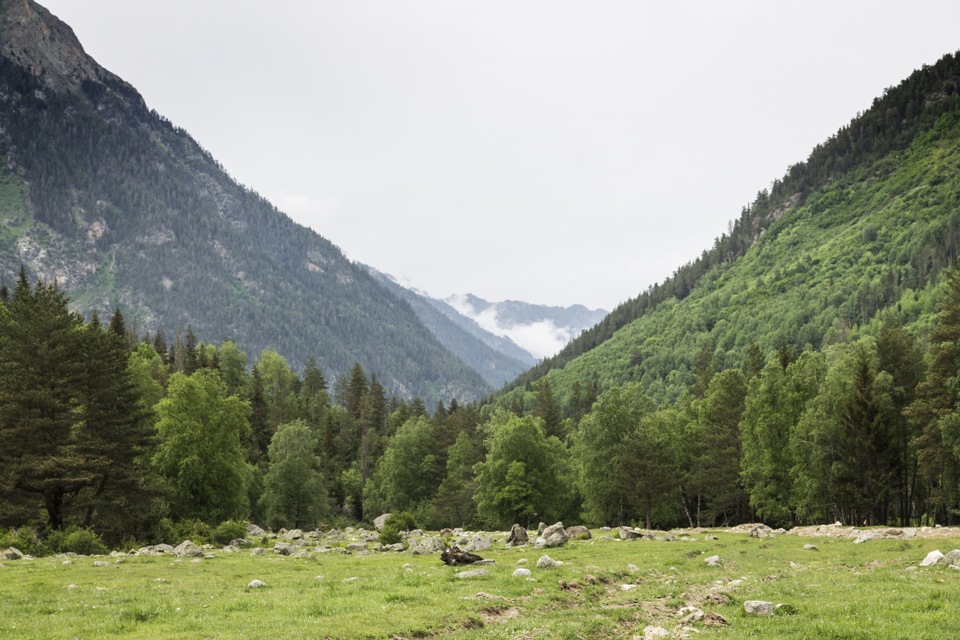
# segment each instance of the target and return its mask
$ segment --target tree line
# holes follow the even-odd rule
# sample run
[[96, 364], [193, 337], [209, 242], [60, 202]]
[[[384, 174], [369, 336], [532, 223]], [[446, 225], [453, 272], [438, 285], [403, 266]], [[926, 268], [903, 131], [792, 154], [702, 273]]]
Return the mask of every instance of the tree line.
[[163, 540], [181, 523], [215, 524], [249, 518], [276, 528], [368, 521], [384, 512], [407, 512], [422, 526], [504, 527], [563, 519], [595, 525], [639, 524], [646, 527], [717, 526], [757, 520], [780, 526], [840, 520], [849, 524], [955, 524], [960, 504], [960, 272], [950, 270], [927, 346], [890, 319], [877, 334], [798, 353], [788, 345], [768, 357], [752, 344], [741, 368], [717, 371], [709, 348], [692, 365], [695, 381], [676, 402], [656, 404], [637, 382], [599, 392], [591, 383], [578, 390], [575, 406], [560, 406], [547, 380], [539, 381], [533, 410], [440, 402], [430, 412], [419, 398], [409, 402], [387, 396], [376, 376], [356, 365], [330, 387], [312, 359], [298, 376], [275, 350], [264, 350], [250, 368], [247, 357], [232, 340], [214, 346], [197, 342], [189, 328], [168, 344], [163, 334], [135, 336], [117, 310], [108, 324], [70, 312], [65, 294], [40, 280], [32, 287], [22, 270], [14, 291], [0, 290], [0, 526], [34, 528], [40, 535], [70, 527], [88, 527], [115, 543], [123, 539]]

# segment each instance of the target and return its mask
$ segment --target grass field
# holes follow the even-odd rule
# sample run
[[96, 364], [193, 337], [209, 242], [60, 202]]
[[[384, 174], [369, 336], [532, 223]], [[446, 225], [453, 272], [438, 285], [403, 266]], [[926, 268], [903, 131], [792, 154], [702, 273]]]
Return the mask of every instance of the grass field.
[[[407, 553], [323, 554], [310, 558], [216, 552], [216, 557], [195, 563], [166, 556], [106, 557], [43, 558], [3, 562], [0, 568], [0, 639], [212, 638], [642, 638], [647, 625], [663, 626], [673, 637], [764, 638], [923, 639], [960, 638], [960, 571], [943, 566], [916, 567], [930, 550], [960, 547], [956, 539], [874, 540], [860, 545], [847, 540], [786, 535], [759, 540], [745, 535], [716, 532], [718, 540], [706, 540], [702, 534], [678, 541], [608, 540], [595, 531], [593, 541], [575, 541], [558, 549], [504, 548], [503, 539], [481, 555], [495, 561], [487, 576], [462, 580], [436, 556], [415, 556]], [[721, 615], [728, 625], [689, 624], [699, 632], [683, 631], [675, 613], [687, 604]], [[763, 618], [745, 615], [743, 601], [762, 600], [793, 605], [797, 613]], [[544, 553], [564, 563], [559, 568], [537, 569], [536, 561]], [[511, 575], [519, 565], [531, 569], [531, 579]], [[723, 565], [708, 567], [703, 559], [716, 553]], [[246, 585], [256, 578], [268, 585], [254, 590]], [[810, 542], [819, 550], [803, 549]]]

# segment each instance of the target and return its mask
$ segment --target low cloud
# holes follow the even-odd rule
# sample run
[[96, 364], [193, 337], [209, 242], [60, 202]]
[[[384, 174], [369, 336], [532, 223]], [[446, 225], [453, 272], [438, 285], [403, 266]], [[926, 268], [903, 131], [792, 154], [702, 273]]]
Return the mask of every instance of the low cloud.
[[459, 294], [448, 297], [445, 301], [461, 314], [473, 320], [482, 328], [492, 334], [508, 338], [538, 359], [544, 359], [557, 353], [572, 339], [570, 327], [557, 326], [550, 318], [531, 323], [505, 326], [499, 320], [496, 305], [492, 305], [478, 312], [469, 302], [465, 295]]

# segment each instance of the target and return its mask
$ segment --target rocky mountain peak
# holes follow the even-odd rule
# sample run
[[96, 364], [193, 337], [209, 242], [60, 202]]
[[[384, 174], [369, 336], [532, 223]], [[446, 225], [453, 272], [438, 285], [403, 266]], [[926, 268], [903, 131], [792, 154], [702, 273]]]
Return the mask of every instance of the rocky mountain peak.
[[57, 92], [73, 91], [78, 89], [84, 80], [100, 79], [109, 74], [87, 55], [72, 29], [43, 7], [30, 0], [0, 0], [0, 55], [28, 70], [42, 81], [47, 88]]

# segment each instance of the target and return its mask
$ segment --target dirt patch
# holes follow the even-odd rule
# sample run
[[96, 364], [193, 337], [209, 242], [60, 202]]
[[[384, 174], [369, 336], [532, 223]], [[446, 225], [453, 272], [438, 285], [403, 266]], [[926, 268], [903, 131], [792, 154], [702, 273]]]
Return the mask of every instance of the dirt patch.
[[493, 606], [482, 609], [478, 612], [482, 619], [486, 623], [502, 623], [520, 616], [521, 612], [519, 608], [514, 606], [508, 607]]

